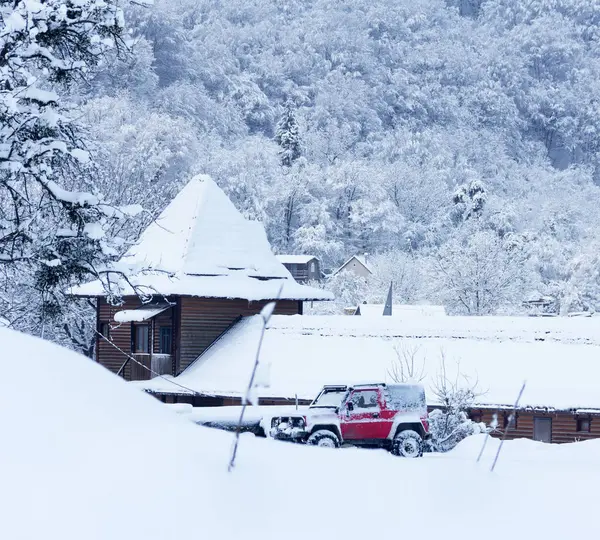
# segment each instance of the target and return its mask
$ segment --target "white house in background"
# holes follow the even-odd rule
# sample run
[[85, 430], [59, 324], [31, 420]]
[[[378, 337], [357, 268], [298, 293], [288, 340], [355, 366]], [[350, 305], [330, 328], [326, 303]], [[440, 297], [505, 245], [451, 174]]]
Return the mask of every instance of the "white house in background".
[[294, 279], [300, 283], [305, 283], [309, 281], [319, 281], [321, 277], [320, 261], [317, 257], [310, 255], [293, 255], [281, 254], [276, 256], [280, 263], [282, 263], [291, 274]]
[[360, 277], [367, 278], [373, 273], [367, 262], [366, 254], [361, 256], [357, 255], [353, 256], [349, 259], [338, 269], [334, 273], [334, 275], [344, 271], [352, 272]]
[[[446, 312], [444, 306], [432, 305], [420, 305], [392, 304], [392, 317], [407, 319], [417, 317], [446, 316]], [[367, 317], [378, 317], [383, 316], [385, 304], [372, 304], [364, 303], [358, 305], [354, 314]]]

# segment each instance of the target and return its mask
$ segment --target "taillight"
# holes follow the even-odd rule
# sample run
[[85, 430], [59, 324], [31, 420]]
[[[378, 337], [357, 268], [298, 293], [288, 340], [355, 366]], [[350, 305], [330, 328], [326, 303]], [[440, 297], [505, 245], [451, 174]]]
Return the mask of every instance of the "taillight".
[[421, 418], [421, 419], [425, 432], [429, 432], [429, 422], [427, 418], [425, 417], [423, 418]]

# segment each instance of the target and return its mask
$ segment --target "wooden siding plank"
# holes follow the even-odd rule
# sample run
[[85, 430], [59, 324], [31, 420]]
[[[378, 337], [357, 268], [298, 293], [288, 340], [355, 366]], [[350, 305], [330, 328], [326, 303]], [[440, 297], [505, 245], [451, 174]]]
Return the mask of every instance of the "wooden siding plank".
[[[181, 322], [179, 339], [178, 372], [182, 371], [192, 362], [239, 317], [257, 314], [268, 303], [267, 301], [253, 302], [242, 300], [211, 299], [192, 297], [181, 297]], [[274, 314], [299, 314], [300, 308], [298, 301], [283, 300], [278, 302]]]

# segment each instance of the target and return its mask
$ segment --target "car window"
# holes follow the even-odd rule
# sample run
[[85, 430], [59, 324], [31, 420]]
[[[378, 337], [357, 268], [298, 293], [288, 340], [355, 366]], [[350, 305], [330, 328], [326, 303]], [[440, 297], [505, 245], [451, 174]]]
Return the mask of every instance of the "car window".
[[354, 410], [367, 409], [372, 409], [380, 407], [377, 400], [378, 398], [378, 392], [375, 390], [364, 390], [362, 391], [355, 391], [352, 396], [351, 400], [354, 406]]

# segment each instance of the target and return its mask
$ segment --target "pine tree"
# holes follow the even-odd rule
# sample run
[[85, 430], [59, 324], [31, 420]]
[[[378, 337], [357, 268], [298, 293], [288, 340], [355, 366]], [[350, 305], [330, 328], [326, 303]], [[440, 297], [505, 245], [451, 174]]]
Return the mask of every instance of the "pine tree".
[[279, 152], [281, 164], [286, 167], [290, 167], [301, 155], [301, 145], [298, 122], [297, 123], [291, 103], [288, 102], [285, 107], [283, 116], [277, 124], [275, 140], [281, 148]]
[[[63, 288], [73, 281], [96, 275], [106, 260], [116, 254], [114, 239], [107, 233], [117, 220], [129, 214], [128, 210], [111, 207], [105, 203], [91, 181], [93, 169], [66, 99], [67, 88], [93, 68], [109, 49], [120, 43], [124, 22], [119, 0], [48, 0], [42, 3], [0, 0], [0, 19], [3, 27], [0, 36], [0, 265], [10, 274], [10, 267], [16, 276], [25, 271], [35, 277], [36, 286], [43, 295]], [[85, 183], [85, 192], [77, 189]]]

